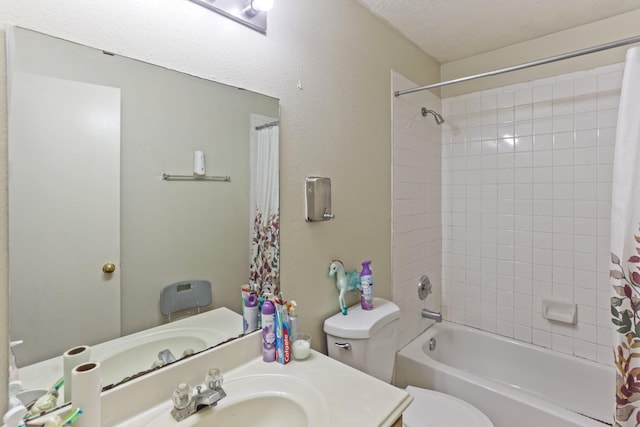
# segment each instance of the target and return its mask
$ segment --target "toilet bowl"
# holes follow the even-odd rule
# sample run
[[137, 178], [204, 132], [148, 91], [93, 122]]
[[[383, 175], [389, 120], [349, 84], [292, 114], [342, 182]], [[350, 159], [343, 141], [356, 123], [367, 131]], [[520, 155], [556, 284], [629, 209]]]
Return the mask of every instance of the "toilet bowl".
[[405, 390], [415, 399], [403, 414], [403, 427], [410, 427], [493, 427], [492, 423], [486, 415], [475, 407], [468, 403], [453, 396], [438, 392], [412, 386], [408, 386]]
[[[360, 304], [348, 308], [347, 315], [340, 313], [326, 319], [324, 323], [324, 330], [327, 334], [328, 355], [333, 358], [390, 384], [392, 378], [396, 349], [399, 308], [393, 303], [380, 298], [373, 298], [373, 310], [362, 310]], [[407, 427], [494, 427], [489, 418], [478, 409], [463, 400], [440, 392], [409, 386], [405, 389], [415, 399], [403, 415], [403, 425]]]

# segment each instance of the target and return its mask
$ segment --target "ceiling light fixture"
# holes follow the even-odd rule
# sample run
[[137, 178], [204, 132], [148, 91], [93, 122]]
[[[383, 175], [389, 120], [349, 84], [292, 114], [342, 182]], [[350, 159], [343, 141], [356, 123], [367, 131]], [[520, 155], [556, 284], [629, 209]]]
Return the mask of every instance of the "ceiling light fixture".
[[199, 5], [216, 12], [222, 15], [266, 35], [267, 25], [267, 11], [272, 8], [274, 0], [189, 0]]

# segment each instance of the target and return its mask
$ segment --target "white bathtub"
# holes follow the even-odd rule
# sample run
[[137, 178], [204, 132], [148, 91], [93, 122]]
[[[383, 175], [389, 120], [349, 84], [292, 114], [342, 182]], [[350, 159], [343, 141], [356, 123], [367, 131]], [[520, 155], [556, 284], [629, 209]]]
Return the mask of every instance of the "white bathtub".
[[[447, 322], [432, 326], [397, 354], [395, 384], [402, 388], [411, 385], [440, 391], [460, 398], [472, 404], [485, 413], [497, 427], [603, 427], [611, 422], [614, 410], [615, 378], [613, 367], [566, 355], [471, 328]], [[429, 350], [429, 342], [432, 337], [436, 340], [435, 350]]]

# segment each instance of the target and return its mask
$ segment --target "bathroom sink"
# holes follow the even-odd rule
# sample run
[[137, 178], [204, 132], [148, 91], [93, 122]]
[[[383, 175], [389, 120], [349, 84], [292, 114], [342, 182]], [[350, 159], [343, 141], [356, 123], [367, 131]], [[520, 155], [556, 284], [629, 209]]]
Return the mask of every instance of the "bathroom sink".
[[[199, 412], [180, 424], [186, 426], [195, 427], [216, 425], [227, 426], [268, 426], [297, 427], [310, 425], [310, 418], [299, 403], [281, 396], [268, 395], [261, 397], [255, 397], [226, 405], [219, 403], [220, 407], [215, 407], [208, 410]], [[163, 424], [153, 421], [150, 425], [165, 426]], [[170, 420], [174, 422], [166, 425], [172, 425], [176, 421]]]
[[215, 332], [210, 329], [190, 327], [192, 328], [176, 328], [138, 336], [129, 343], [126, 338], [122, 340], [121, 344], [103, 352], [95, 352], [92, 358], [100, 361], [102, 384], [107, 385], [119, 382], [124, 378], [139, 372], [151, 369], [154, 362], [159, 360], [158, 353], [166, 349], [170, 350], [176, 360], [182, 358], [185, 350], [201, 351], [218, 342], [222, 338]]
[[171, 413], [172, 403], [168, 401], [140, 415], [126, 424], [127, 426], [182, 427], [195, 427], [216, 425], [227, 426], [266, 426], [291, 427], [307, 426], [311, 427], [330, 426], [330, 412], [324, 396], [313, 386], [294, 376], [275, 374], [261, 374], [232, 378], [224, 381], [223, 388], [227, 395], [213, 407], [203, 409], [180, 422], [173, 419]]

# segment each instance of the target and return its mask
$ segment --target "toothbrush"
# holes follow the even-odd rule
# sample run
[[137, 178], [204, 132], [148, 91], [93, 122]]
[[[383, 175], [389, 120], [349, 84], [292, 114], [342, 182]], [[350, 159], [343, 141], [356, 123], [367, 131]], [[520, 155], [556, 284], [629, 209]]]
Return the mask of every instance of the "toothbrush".
[[67, 425], [71, 425], [83, 412], [80, 408], [77, 408], [73, 411], [63, 420], [61, 424], [62, 426]]
[[52, 388], [53, 390], [58, 391], [64, 384], [64, 377], [61, 377], [60, 379], [55, 382]]

